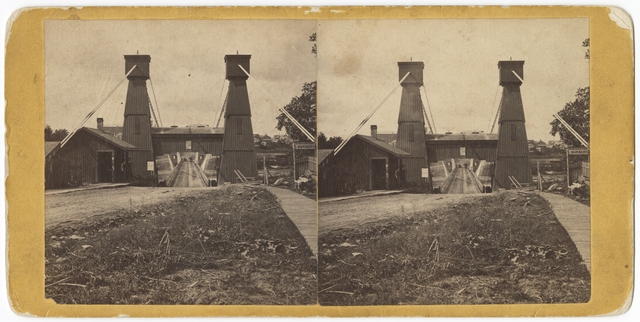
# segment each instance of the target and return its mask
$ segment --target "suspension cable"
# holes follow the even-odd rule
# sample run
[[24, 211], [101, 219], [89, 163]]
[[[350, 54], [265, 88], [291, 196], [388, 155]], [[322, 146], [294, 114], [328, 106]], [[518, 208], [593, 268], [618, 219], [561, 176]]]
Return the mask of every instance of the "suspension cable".
[[155, 107], [157, 110], [158, 117], [160, 121], [160, 127], [163, 127], [162, 121], [160, 113], [158, 103], [157, 105], [157, 101], [153, 84], [151, 77], [149, 77], [149, 79], [151, 87], [154, 100], [155, 104]]
[[219, 127], [220, 122], [223, 115], [226, 109], [227, 102], [228, 96], [228, 92], [227, 95], [225, 98], [225, 100], [221, 109], [216, 125], [216, 127]]
[[434, 134], [437, 134], [437, 130], [435, 125], [435, 121], [433, 118], [432, 112], [431, 110], [429, 101], [428, 96], [426, 89], [426, 88], [423, 84], [423, 90], [425, 94], [425, 97], [427, 102], [427, 106], [429, 110], [429, 113], [431, 117], [431, 121], [433, 125], [433, 128]]
[[[281, 107], [276, 106], [280, 112], [286, 116], [293, 123], [311, 142], [315, 142], [315, 138], [292, 116], [285, 109]], [[265, 90], [260, 85], [241, 65], [237, 65], [246, 75], [254, 80], [258, 88], [259, 88], [270, 98], [272, 103], [275, 107], [275, 99]]]
[[[218, 110], [220, 110], [220, 115], [216, 124], [216, 127], [218, 127], [222, 114], [224, 110], [224, 105], [221, 105], [222, 100], [222, 96], [226, 82], [226, 78], [225, 78], [222, 83], [222, 84], [219, 96], [218, 106]], [[214, 113], [214, 121], [215, 119], [215, 115], [219, 113], [216, 113], [218, 112]], [[225, 103], [224, 103], [226, 106], [226, 100], [227, 98], [225, 96]]]
[[393, 89], [383, 100], [356, 128], [349, 136], [338, 145], [334, 151], [334, 155], [338, 155], [337, 154], [346, 144], [366, 123], [377, 111], [387, 100], [410, 74], [410, 72], [407, 72], [407, 73], [398, 83]]
[[134, 65], [125, 75], [125, 76], [109, 93], [83, 120], [77, 127], [62, 140], [60, 147], [63, 147], [69, 140], [77, 131], [77, 130], [81, 128], [106, 101], [116, 90], [127, 78], [131, 72], [135, 69], [137, 65]]
[[496, 109], [496, 104], [497, 97], [500, 87], [499, 83], [496, 88], [496, 92], [495, 92], [493, 104], [491, 105], [492, 109], [490, 115], [490, 120], [488, 129], [490, 134], [493, 130], [493, 128], [495, 124], [495, 117], [493, 117], [493, 112], [495, 107]]

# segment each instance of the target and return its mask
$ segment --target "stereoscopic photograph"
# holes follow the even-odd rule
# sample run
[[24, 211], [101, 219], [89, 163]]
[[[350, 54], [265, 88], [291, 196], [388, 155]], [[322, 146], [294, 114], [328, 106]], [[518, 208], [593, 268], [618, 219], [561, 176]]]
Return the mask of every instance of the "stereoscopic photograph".
[[45, 20], [45, 284], [45, 297], [67, 304], [316, 304], [317, 237], [315, 184], [316, 88], [315, 21], [286, 20], [168, 21], [106, 21]]
[[319, 304], [327, 305], [554, 303], [582, 303], [590, 300], [590, 277], [589, 72], [590, 56], [589, 19], [410, 19], [402, 20], [354, 20], [320, 21], [318, 29], [318, 150]]
[[14, 313], [32, 316], [71, 317], [196, 317], [218, 316], [303, 317], [462, 317], [591, 316], [621, 314], [630, 308], [633, 291], [634, 93], [632, 20], [622, 9], [609, 7], [138, 7], [30, 8], [17, 11], [8, 22], [5, 65], [7, 168], [7, 294]]

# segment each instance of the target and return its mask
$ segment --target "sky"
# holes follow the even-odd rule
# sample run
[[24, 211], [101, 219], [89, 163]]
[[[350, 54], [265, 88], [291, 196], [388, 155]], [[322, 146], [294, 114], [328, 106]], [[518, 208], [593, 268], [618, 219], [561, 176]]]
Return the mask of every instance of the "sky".
[[[554, 140], [549, 133], [552, 114], [562, 109], [567, 102], [574, 100], [577, 88], [589, 86], [589, 60], [585, 59], [584, 39], [589, 38], [589, 20], [585, 18], [567, 19], [471, 19], [331, 20], [319, 21], [318, 30], [318, 131], [330, 136], [347, 137], [358, 125], [399, 83], [397, 61], [424, 61], [424, 83], [437, 132], [489, 131], [499, 103], [502, 89], [498, 85], [498, 60], [524, 60], [524, 82], [521, 87], [528, 139]], [[378, 125], [378, 133], [396, 133], [399, 108], [402, 90], [400, 86], [358, 133], [368, 135], [372, 124]], [[427, 107], [424, 90], [421, 90], [422, 100]]]
[[[215, 125], [227, 90], [224, 58], [226, 54], [251, 54], [251, 78], [247, 81], [254, 133], [267, 134], [285, 134], [276, 129], [277, 108], [287, 105], [293, 97], [300, 95], [304, 83], [316, 81], [316, 57], [311, 52], [312, 43], [308, 37], [316, 31], [317, 23], [312, 20], [208, 20], [196, 21], [164, 20], [125, 20], [113, 21], [47, 20], [45, 24], [45, 122], [54, 129], [64, 128], [70, 131], [78, 125], [93, 108], [97, 106], [125, 76], [124, 55], [140, 53], [151, 56], [150, 72], [153, 91], [148, 80], [147, 87], [153, 104], [154, 91], [163, 126], [198, 124]], [[96, 127], [96, 118], [103, 117], [106, 125], [122, 125], [127, 86], [125, 80], [84, 126]], [[265, 95], [258, 85], [270, 94]]]

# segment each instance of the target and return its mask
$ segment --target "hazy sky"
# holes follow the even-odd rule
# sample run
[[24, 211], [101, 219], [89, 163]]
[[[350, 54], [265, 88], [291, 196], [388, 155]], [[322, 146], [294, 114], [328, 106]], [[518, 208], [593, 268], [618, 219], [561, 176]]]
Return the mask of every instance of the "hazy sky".
[[[438, 133], [477, 130], [488, 131], [500, 100], [501, 88], [497, 98], [498, 82], [498, 60], [524, 60], [524, 82], [521, 87], [528, 138], [549, 140], [553, 138], [549, 133], [553, 114], [574, 98], [577, 88], [589, 86], [589, 60], [584, 59], [585, 49], [581, 44], [589, 35], [589, 19], [447, 19], [383, 20], [340, 20], [320, 21], [318, 29], [318, 130], [329, 136], [347, 136], [384, 98], [398, 83], [398, 61], [424, 61], [424, 79], [429, 101]], [[371, 124], [377, 124], [379, 132], [396, 133], [401, 91], [400, 87], [358, 133], [369, 134]], [[425, 107], [427, 102], [422, 91]]]
[[[125, 75], [123, 55], [140, 53], [151, 55], [150, 72], [163, 125], [185, 125], [197, 123], [215, 125], [222, 102], [220, 96], [225, 71], [224, 56], [228, 54], [251, 54], [251, 74], [274, 99], [278, 107], [289, 103], [292, 97], [300, 95], [304, 82], [316, 81], [316, 58], [311, 52], [312, 43], [308, 41], [310, 35], [316, 31], [317, 22], [313, 20], [216, 20], [200, 21], [140, 20], [104, 21], [46, 20], [45, 25], [45, 121], [53, 128], [74, 129]], [[248, 86], [254, 133], [279, 133], [275, 128], [278, 110], [250, 78]], [[127, 80], [110, 97], [85, 126], [95, 127], [97, 117], [103, 117], [107, 125], [122, 125], [127, 86]], [[147, 81], [150, 96], [154, 100], [151, 88]], [[228, 81], [224, 87], [223, 97], [226, 93]]]

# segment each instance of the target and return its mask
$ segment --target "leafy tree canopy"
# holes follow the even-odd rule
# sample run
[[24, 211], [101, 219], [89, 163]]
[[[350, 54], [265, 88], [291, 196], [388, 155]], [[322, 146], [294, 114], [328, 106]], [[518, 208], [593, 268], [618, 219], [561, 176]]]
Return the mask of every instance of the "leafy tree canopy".
[[585, 59], [590, 59], [590, 38], [588, 38], [584, 40], [582, 46], [587, 48], [586, 52], [585, 53]]
[[[590, 90], [589, 86], [584, 88], [579, 88], [576, 93], [576, 98], [574, 101], [566, 103], [565, 107], [560, 111], [557, 114], [562, 118], [583, 138], [588, 142], [590, 141]], [[559, 134], [561, 139], [566, 145], [575, 147], [582, 146], [580, 143], [569, 130], [556, 119], [555, 119], [550, 123], [552, 127], [550, 134], [553, 135]]]
[[317, 143], [318, 149], [335, 149], [341, 143], [343, 139], [339, 136], [335, 136], [328, 139], [327, 138], [324, 133], [320, 132], [317, 139]]
[[[301, 95], [293, 98], [289, 104], [283, 108], [315, 138], [316, 132], [316, 81], [304, 84]], [[288, 136], [296, 142], [307, 142], [310, 140], [282, 113], [276, 118], [278, 122], [276, 128], [281, 131], [284, 128]]]
[[46, 124], [44, 132], [45, 136], [45, 141], [61, 141], [68, 135], [68, 131], [65, 129], [60, 129], [52, 130], [50, 126]]
[[310, 36], [309, 41], [313, 42], [313, 45], [311, 50], [312, 54], [317, 55], [317, 50], [316, 37], [316, 33], [314, 33]]

